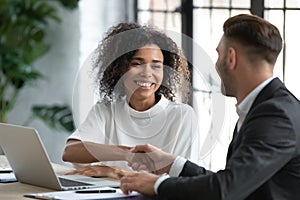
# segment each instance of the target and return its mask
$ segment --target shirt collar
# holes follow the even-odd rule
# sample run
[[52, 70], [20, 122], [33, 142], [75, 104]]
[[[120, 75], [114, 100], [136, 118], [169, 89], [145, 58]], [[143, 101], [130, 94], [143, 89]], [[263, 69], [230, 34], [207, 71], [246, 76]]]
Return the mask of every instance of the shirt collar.
[[272, 77], [267, 79], [259, 85], [247, 95], [245, 99], [239, 104], [236, 104], [236, 110], [239, 117], [244, 116], [248, 113], [253, 103], [257, 96], [264, 87], [276, 77]]
[[125, 96], [125, 98], [124, 107], [127, 113], [128, 113], [132, 116], [138, 118], [148, 118], [153, 116], [159, 113], [160, 113], [165, 110], [165, 109], [168, 105], [169, 104], [169, 100], [164, 97], [164, 95], [161, 95], [161, 97], [159, 101], [152, 107], [145, 111], [138, 111], [129, 106], [128, 102], [127, 101]]

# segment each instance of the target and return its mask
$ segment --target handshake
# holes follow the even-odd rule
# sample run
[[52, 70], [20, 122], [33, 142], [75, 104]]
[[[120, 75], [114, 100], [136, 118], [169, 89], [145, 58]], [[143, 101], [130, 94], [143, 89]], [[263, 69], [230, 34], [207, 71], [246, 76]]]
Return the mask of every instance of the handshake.
[[[140, 192], [140, 193], [151, 196], [155, 195], [154, 184], [158, 179], [160, 174], [169, 173], [172, 165], [175, 159], [174, 155], [167, 153], [149, 144], [144, 145], [138, 145], [132, 148], [124, 146], [117, 146], [119, 153], [115, 155], [118, 155], [115, 160], [121, 160], [120, 157], [127, 161], [128, 165], [134, 170], [127, 170], [119, 167], [102, 165], [89, 165], [72, 171], [66, 174], [70, 175], [73, 174], [77, 174], [94, 177], [108, 177], [120, 180], [120, 187], [124, 194], [128, 194], [134, 191]], [[101, 152], [98, 148], [98, 156], [100, 156]], [[93, 157], [97, 158], [96, 156]]]
[[[116, 156], [115, 160], [123, 160], [127, 161], [128, 166], [132, 168], [133, 171], [124, 169], [120, 167], [115, 166], [97, 165], [86, 165], [85, 167], [81, 167], [66, 174], [68, 175], [77, 174], [94, 177], [108, 177], [116, 179], [120, 179], [124, 176], [132, 173], [135, 171], [140, 172], [140, 171], [147, 172], [158, 175], [168, 173], [175, 159], [174, 155], [167, 153], [149, 144], [142, 145], [138, 145], [134, 147], [122, 146], [116, 146], [119, 151], [118, 155], [123, 155], [121, 156]], [[93, 154], [96, 159], [100, 161], [101, 153], [104, 149], [94, 148], [93, 150]], [[89, 148], [90, 152], [93, 149]]]
[[144, 171], [151, 172], [151, 173], [159, 175], [164, 173], [168, 173], [175, 159], [175, 156], [171, 154], [165, 152], [151, 145], [147, 144], [143, 145], [138, 145], [133, 148], [130, 148], [127, 154], [126, 155], [126, 160], [131, 168], [136, 171]]

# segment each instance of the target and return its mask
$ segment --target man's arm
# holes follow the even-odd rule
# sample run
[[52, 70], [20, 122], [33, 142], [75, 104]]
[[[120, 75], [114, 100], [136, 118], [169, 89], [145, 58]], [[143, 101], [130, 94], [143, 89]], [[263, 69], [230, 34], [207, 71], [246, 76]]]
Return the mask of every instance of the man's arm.
[[[207, 172], [202, 168], [189, 162], [186, 163], [181, 175], [186, 177], [171, 177], [164, 180], [158, 187], [158, 196], [163, 199], [211, 199], [217, 200], [222, 198], [229, 199], [244, 199], [272, 178], [289, 160], [294, 155], [295, 149], [295, 135], [292, 124], [284, 111], [279, 108], [280, 104], [266, 104], [259, 108], [247, 118], [237, 137], [233, 142], [234, 149], [232, 154], [229, 158], [225, 169], [213, 174]], [[122, 186], [122, 190], [126, 192], [135, 190], [143, 193], [150, 194], [154, 191], [154, 184], [159, 177], [147, 174], [140, 174], [133, 177], [121, 179]], [[149, 183], [143, 183], [142, 180], [146, 180], [146, 176], [152, 181]], [[135, 183], [130, 181], [136, 181]]]
[[[264, 184], [271, 184], [269, 179], [275, 179], [274, 174], [278, 173], [294, 154], [295, 148], [295, 133], [293, 133], [293, 127], [289, 119], [281, 109], [277, 107], [279, 104], [273, 105], [271, 104], [265, 105], [259, 111], [257, 110], [248, 117], [238, 135], [233, 142], [234, 149], [227, 162], [225, 169], [213, 174], [203, 175], [196, 175], [192, 177], [187, 177], [169, 178], [162, 182], [158, 188], [158, 196], [163, 199], [202, 199], [244, 199], [251, 195]], [[187, 162], [181, 174], [185, 174], [184, 170], [189, 171], [186, 173], [194, 172], [202, 169]]]
[[188, 161], [184, 164], [184, 166], [179, 176], [193, 176], [208, 175], [213, 173], [212, 171], [208, 170], [207, 170], [203, 167], [199, 166], [196, 164], [192, 162]]
[[[195, 199], [194, 193], [186, 194], [187, 190], [181, 193], [181, 186], [186, 189], [186, 186], [190, 186], [189, 188], [191, 192], [199, 192], [199, 185], [194, 183], [190, 182], [191, 180], [195, 180], [195, 177], [169, 177], [165, 178], [164, 175], [160, 177], [154, 174], [145, 172], [135, 172], [124, 176], [121, 180], [121, 188], [124, 193], [128, 194], [132, 191], [137, 191], [143, 194], [147, 195], [152, 196], [156, 195], [157, 191], [155, 191], [155, 186], [159, 179], [163, 177], [163, 180], [158, 187], [158, 195], [163, 195], [162, 197], [170, 199]], [[194, 171], [193, 174], [196, 175], [198, 171], [198, 176], [209, 177], [202, 174], [205, 172], [209, 173], [202, 168], [198, 166], [191, 162], [187, 161], [184, 168], [187, 168]], [[213, 191], [214, 195], [212, 196], [219, 196], [219, 191]], [[192, 172], [184, 175], [192, 176]], [[207, 193], [212, 193], [212, 191], [207, 191]], [[203, 180], [205, 182], [207, 181]]]

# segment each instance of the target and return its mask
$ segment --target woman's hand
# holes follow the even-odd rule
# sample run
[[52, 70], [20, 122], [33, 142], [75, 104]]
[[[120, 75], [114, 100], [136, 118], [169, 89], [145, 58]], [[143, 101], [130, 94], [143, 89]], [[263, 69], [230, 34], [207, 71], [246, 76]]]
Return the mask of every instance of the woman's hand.
[[72, 175], [76, 174], [81, 175], [93, 177], [99, 177], [97, 178], [103, 177], [107, 177], [120, 180], [124, 175], [129, 175], [133, 172], [132, 171], [126, 170], [119, 167], [106, 166], [102, 165], [91, 165], [78, 169], [74, 170], [70, 172], [66, 173], [66, 175]]

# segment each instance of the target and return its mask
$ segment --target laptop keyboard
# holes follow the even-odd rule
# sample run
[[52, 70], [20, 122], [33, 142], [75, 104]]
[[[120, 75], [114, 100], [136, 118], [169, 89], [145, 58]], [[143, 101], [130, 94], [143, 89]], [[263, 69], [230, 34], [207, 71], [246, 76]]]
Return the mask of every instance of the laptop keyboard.
[[62, 186], [66, 187], [77, 186], [84, 186], [93, 185], [91, 184], [82, 182], [73, 180], [66, 179], [61, 177], [59, 177], [59, 180]]

